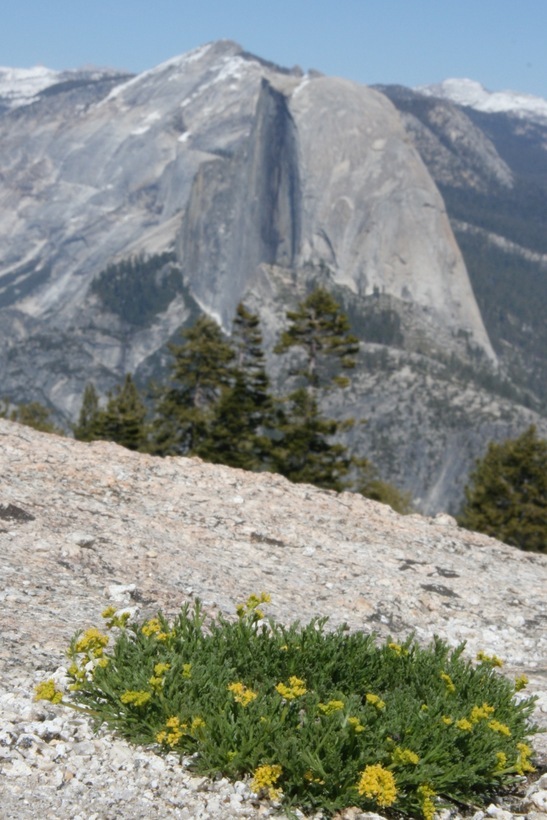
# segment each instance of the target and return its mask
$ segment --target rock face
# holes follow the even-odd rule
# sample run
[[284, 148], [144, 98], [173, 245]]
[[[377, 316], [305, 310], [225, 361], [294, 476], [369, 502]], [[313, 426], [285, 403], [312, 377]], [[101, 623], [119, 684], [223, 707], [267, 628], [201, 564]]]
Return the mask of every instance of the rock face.
[[[53, 675], [62, 680], [67, 642], [76, 630], [98, 624], [105, 605], [128, 606], [137, 618], [146, 618], [161, 608], [171, 617], [184, 602], [200, 596], [207, 611], [232, 615], [236, 603], [263, 589], [272, 593], [271, 615], [286, 623], [327, 614], [333, 626], [344, 623], [399, 640], [413, 631], [425, 643], [436, 633], [454, 645], [467, 640], [466, 655], [472, 658], [479, 650], [505, 658], [504, 675], [527, 674], [530, 692], [538, 694], [536, 721], [547, 727], [547, 633], [544, 627], [547, 608], [547, 556], [523, 553], [489, 538], [459, 529], [449, 515], [400, 517], [389, 508], [356, 495], [327, 492], [268, 474], [253, 474], [182, 458], [161, 459], [133, 453], [110, 443], [82, 444], [0, 420], [0, 534], [3, 587], [0, 597], [3, 637], [0, 647], [1, 768], [5, 817], [76, 816], [82, 805], [102, 816], [212, 818], [264, 816], [264, 808], [253, 807], [247, 786], [193, 779], [173, 758], [158, 763], [150, 750], [136, 749], [106, 734], [93, 739], [87, 721], [58, 707], [31, 705], [33, 683]], [[534, 736], [540, 766], [547, 762], [546, 735]], [[514, 809], [519, 816], [538, 808], [531, 798]]]
[[[0, 121], [3, 147], [0, 235], [6, 250], [0, 276], [1, 304], [62, 330], [96, 323], [91, 306], [84, 301], [91, 281], [110, 261], [143, 251], [149, 254], [177, 246], [186, 283], [204, 308], [230, 323], [234, 308], [261, 263], [292, 269], [311, 264], [323, 264], [354, 293], [372, 293], [375, 288], [430, 309], [454, 331], [465, 329], [488, 355], [493, 354], [438, 193], [416, 152], [407, 143], [396, 112], [383, 96], [347, 81], [288, 74], [249, 55], [231, 42], [208, 45], [124, 82], [108, 76], [77, 86], [61, 82], [44, 89], [32, 103], [4, 113]], [[98, 364], [113, 367], [99, 345], [88, 346]]]
[[[14, 402], [40, 401], [52, 408], [65, 426], [77, 418], [86, 381], [93, 381], [103, 396], [131, 370], [141, 386], [165, 372], [167, 343], [204, 310], [229, 329], [236, 305], [243, 297], [260, 315], [269, 355], [288, 310], [316, 284], [326, 285], [343, 304], [363, 345], [351, 394], [328, 400], [331, 413], [368, 421], [351, 434], [350, 444], [377, 463], [384, 477], [410, 491], [423, 511], [457, 510], [468, 471], [491, 437], [513, 436], [539, 417], [522, 406], [522, 392], [500, 400], [499, 392], [462, 374], [479, 365], [491, 377], [510, 345], [516, 374], [540, 356], [519, 355], [520, 344], [528, 344], [525, 321], [519, 343], [492, 345], [481, 314], [488, 306], [487, 296], [479, 309], [438, 188], [447, 172], [480, 187], [491, 180], [510, 189], [516, 175], [482, 131], [450, 103], [429, 101], [434, 129], [378, 91], [343, 80], [283, 69], [249, 54], [233, 42], [211, 43], [134, 77], [108, 72], [0, 71], [0, 243], [0, 375], [2, 395]], [[141, 255], [161, 260], [149, 283], [159, 306], [138, 322], [125, 310], [142, 283], [126, 279], [117, 303], [108, 300], [99, 286], [106, 267]], [[273, 382], [285, 384], [283, 364], [268, 355]], [[469, 411], [454, 394], [469, 396]]]

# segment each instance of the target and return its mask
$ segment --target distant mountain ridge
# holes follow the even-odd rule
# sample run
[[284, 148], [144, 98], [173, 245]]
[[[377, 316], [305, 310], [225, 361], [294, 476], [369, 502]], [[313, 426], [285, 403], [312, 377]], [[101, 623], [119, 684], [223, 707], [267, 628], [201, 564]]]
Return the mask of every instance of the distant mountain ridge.
[[[348, 444], [378, 464], [384, 477], [411, 491], [424, 511], [457, 507], [468, 468], [489, 439], [512, 435], [534, 420], [541, 427], [542, 384], [547, 368], [538, 320], [545, 291], [537, 273], [543, 262], [514, 253], [513, 245], [544, 258], [543, 187], [534, 188], [520, 146], [527, 145], [543, 162], [540, 121], [464, 109], [451, 102], [397, 87], [367, 88], [351, 82], [282, 68], [248, 53], [232, 41], [218, 41], [176, 57], [136, 76], [101, 70], [27, 73], [0, 68], [0, 243], [0, 371], [3, 395], [16, 402], [38, 400], [53, 407], [64, 422], [76, 418], [85, 383], [91, 379], [103, 394], [131, 370], [141, 385], [166, 370], [168, 342], [204, 310], [228, 329], [237, 303], [243, 298], [261, 317], [272, 379], [284, 382], [283, 363], [270, 353], [288, 310], [316, 284], [326, 285], [343, 304], [363, 345], [351, 389], [341, 398], [324, 398], [330, 413], [368, 421], [348, 434]], [[508, 292], [516, 286], [509, 273], [500, 302], [492, 274], [475, 262], [495, 235], [504, 260], [519, 257], [527, 284], [511, 302]], [[118, 290], [108, 287], [108, 270], [121, 277]], [[510, 301], [509, 321], [499, 317]]]

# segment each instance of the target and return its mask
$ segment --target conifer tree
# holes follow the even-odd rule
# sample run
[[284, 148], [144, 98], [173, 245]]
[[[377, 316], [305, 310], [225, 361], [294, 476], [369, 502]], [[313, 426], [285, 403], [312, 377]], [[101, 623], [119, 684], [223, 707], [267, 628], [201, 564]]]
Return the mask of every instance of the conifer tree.
[[339, 423], [334, 420], [325, 418], [320, 413], [316, 397], [305, 388], [299, 388], [290, 394], [284, 401], [277, 430], [279, 434], [273, 453], [273, 469], [295, 483], [310, 483], [323, 488], [341, 491], [346, 487], [344, 480], [351, 468], [352, 460], [344, 446], [330, 441], [339, 428]]
[[344, 488], [343, 478], [351, 471], [352, 459], [344, 446], [330, 441], [341, 429], [342, 423], [322, 417], [318, 402], [318, 390], [346, 386], [349, 380], [339, 374], [340, 369], [352, 369], [355, 365], [354, 355], [358, 352], [358, 340], [350, 332], [349, 321], [334, 298], [323, 288], [317, 288], [293, 311], [287, 311], [288, 325], [274, 351], [281, 354], [297, 346], [304, 354], [304, 361], [291, 371], [291, 375], [298, 376], [301, 383], [283, 402], [278, 441], [275, 448], [274, 463], [277, 470], [292, 481], [312, 483], [325, 488], [339, 490]]
[[184, 342], [180, 344], [170, 344], [169, 349], [173, 357], [170, 383], [159, 390], [150, 448], [151, 452], [162, 455], [185, 455], [197, 452], [208, 433], [215, 404], [219, 401], [223, 389], [232, 385], [234, 376], [233, 367], [234, 351], [217, 324], [208, 317], [202, 315], [193, 326], [182, 333]]
[[308, 386], [313, 388], [339, 386], [347, 386], [349, 380], [335, 372], [341, 368], [348, 369], [355, 367], [355, 356], [359, 348], [358, 340], [350, 331], [349, 321], [334, 298], [326, 289], [319, 287], [300, 303], [295, 311], [288, 311], [286, 315], [290, 322], [289, 327], [282, 333], [281, 338], [275, 349], [276, 353], [283, 353], [294, 347], [298, 347], [305, 352], [305, 362], [291, 373], [302, 376]]
[[96, 438], [115, 442], [131, 450], [144, 450], [146, 443], [146, 429], [145, 420], [147, 411], [131, 375], [126, 373], [123, 385], [116, 388], [108, 397], [106, 408], [97, 412], [94, 421]]
[[74, 437], [78, 440], [87, 442], [92, 441], [100, 437], [98, 434], [98, 419], [100, 410], [99, 405], [99, 398], [93, 383], [89, 383], [85, 386], [78, 422], [73, 428]]
[[0, 417], [7, 418], [12, 421], [22, 424], [42, 432], [53, 433], [59, 435], [64, 435], [63, 431], [54, 424], [51, 420], [51, 410], [39, 402], [33, 401], [34, 402], [24, 403], [11, 408], [9, 402], [4, 402], [4, 408], [0, 410]]
[[536, 428], [532, 425], [520, 437], [500, 443], [491, 443], [484, 457], [478, 460], [465, 490], [466, 499], [459, 520], [461, 526], [484, 533], [524, 550], [547, 552], [547, 441], [538, 438]]
[[262, 339], [258, 316], [250, 312], [243, 304], [239, 304], [234, 318], [231, 342], [234, 353], [233, 372], [233, 384], [223, 387], [219, 400], [214, 409], [207, 433], [202, 441], [196, 448], [196, 453], [207, 460], [249, 470], [259, 470], [268, 468], [271, 445], [267, 432], [272, 424], [273, 405], [262, 346]]

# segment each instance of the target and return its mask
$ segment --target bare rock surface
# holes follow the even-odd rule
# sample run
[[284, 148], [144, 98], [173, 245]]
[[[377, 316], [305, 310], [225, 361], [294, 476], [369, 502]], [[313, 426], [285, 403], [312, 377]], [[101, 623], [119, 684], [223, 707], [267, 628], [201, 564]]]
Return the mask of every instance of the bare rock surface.
[[[139, 618], [162, 610], [173, 616], [184, 602], [199, 596], [208, 610], [228, 614], [252, 592], [268, 591], [273, 599], [268, 612], [283, 623], [327, 614], [331, 622], [404, 639], [411, 631], [424, 643], [436, 633], [454, 645], [466, 640], [469, 657], [481, 650], [505, 658], [504, 674], [529, 676], [528, 692], [539, 694], [535, 720], [547, 729], [547, 556], [524, 553], [485, 536], [459, 529], [449, 515], [400, 517], [389, 508], [353, 494], [326, 492], [269, 474], [254, 474], [183, 458], [161, 459], [131, 452], [108, 442], [84, 444], [0, 420], [0, 606], [3, 629], [0, 647], [0, 801], [2, 818], [210, 818], [282, 816], [277, 808], [255, 801], [247, 784], [195, 778], [174, 757], [160, 758], [149, 750], [133, 747], [105, 732], [94, 736], [86, 717], [32, 701], [33, 685], [48, 676], [62, 677], [67, 643], [76, 630], [100, 623], [100, 613], [108, 603], [131, 606]], [[524, 793], [517, 808], [498, 801], [479, 816], [546, 818], [547, 784], [545, 775]], [[540, 765], [547, 763], [547, 736], [539, 734], [533, 739]]]

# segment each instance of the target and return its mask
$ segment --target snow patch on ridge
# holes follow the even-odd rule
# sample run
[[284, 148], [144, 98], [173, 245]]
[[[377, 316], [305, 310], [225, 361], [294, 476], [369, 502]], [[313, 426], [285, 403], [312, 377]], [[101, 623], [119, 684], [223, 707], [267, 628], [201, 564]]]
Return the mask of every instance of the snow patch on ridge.
[[40, 92], [59, 81], [61, 72], [41, 66], [36, 66], [32, 68], [18, 68], [0, 67], [0, 98], [7, 98], [12, 108], [31, 103]]
[[510, 91], [491, 92], [478, 82], [467, 78], [458, 79], [452, 78], [437, 84], [418, 86], [412, 89], [422, 94], [447, 99], [457, 104], [470, 107], [486, 113], [511, 113], [521, 117], [529, 117], [547, 119], [547, 100], [536, 96]]

